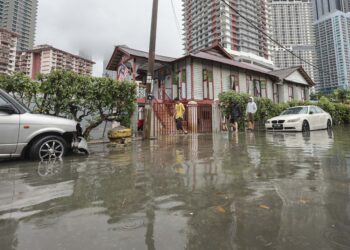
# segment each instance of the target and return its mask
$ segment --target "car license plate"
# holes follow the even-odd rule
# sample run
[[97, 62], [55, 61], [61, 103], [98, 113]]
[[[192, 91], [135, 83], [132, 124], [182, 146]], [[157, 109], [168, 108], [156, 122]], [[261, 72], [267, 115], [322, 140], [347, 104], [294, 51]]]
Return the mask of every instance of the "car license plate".
[[282, 129], [283, 128], [283, 124], [272, 124], [272, 128], [277, 129]]

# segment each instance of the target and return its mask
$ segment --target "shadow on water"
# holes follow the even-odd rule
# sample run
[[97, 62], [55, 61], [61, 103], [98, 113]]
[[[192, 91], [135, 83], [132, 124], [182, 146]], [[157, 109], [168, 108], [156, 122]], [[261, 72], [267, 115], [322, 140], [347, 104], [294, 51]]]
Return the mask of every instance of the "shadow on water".
[[295, 133], [284, 133], [246, 132], [234, 134], [194, 135], [163, 137], [151, 142], [136, 141], [132, 146], [123, 148], [109, 148], [104, 145], [94, 145], [90, 157], [73, 157], [60, 161], [42, 163], [20, 162], [0, 163], [0, 249], [215, 249], [350, 249], [350, 221], [348, 209], [350, 205], [350, 153], [349, 128], [340, 128], [333, 131], [314, 131], [309, 134]]

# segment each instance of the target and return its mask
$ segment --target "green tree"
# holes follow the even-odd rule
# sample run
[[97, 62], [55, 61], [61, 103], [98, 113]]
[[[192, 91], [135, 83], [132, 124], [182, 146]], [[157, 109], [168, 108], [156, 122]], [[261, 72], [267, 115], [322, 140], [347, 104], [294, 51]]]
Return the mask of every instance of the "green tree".
[[334, 91], [334, 95], [337, 101], [343, 103], [344, 103], [348, 100], [350, 99], [350, 91], [346, 89], [338, 89]]
[[29, 106], [34, 102], [38, 91], [38, 84], [30, 79], [29, 77], [22, 73], [16, 73], [12, 75], [0, 75], [0, 87], [10, 94], [18, 100]]

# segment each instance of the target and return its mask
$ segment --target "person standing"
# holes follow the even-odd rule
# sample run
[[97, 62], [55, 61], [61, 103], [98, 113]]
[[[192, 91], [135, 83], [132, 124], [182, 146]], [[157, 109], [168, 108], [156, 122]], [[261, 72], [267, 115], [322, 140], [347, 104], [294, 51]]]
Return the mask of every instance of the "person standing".
[[177, 97], [174, 99], [176, 104], [175, 105], [175, 114], [176, 128], [179, 132], [180, 129], [183, 133], [187, 134], [187, 131], [183, 129], [182, 123], [185, 111], [185, 109], [184, 105], [180, 102], [178, 97]]
[[255, 102], [254, 101], [253, 97], [250, 97], [248, 101], [247, 108], [246, 106], [246, 111], [248, 123], [248, 130], [253, 130], [254, 128], [254, 114], [255, 114], [257, 110], [257, 106]]
[[241, 112], [239, 103], [236, 101], [234, 101], [231, 106], [231, 118], [230, 122], [231, 122], [233, 129], [234, 132], [238, 132], [238, 121], [241, 115]]

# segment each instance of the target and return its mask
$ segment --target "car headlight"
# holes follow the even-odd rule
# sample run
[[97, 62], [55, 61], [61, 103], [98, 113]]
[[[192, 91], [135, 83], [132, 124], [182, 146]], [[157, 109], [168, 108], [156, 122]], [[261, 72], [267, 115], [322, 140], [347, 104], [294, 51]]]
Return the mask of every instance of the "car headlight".
[[297, 122], [301, 119], [299, 118], [295, 118], [297, 119], [293, 119], [286, 121], [289, 122]]

